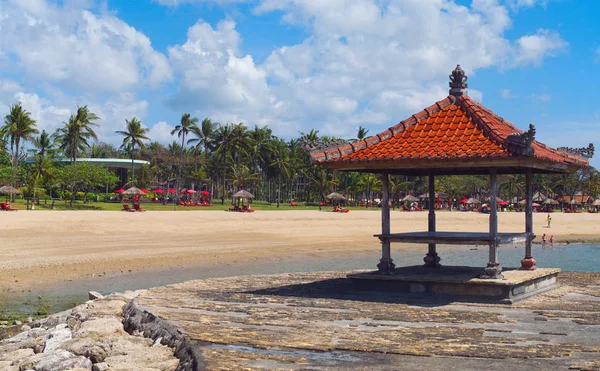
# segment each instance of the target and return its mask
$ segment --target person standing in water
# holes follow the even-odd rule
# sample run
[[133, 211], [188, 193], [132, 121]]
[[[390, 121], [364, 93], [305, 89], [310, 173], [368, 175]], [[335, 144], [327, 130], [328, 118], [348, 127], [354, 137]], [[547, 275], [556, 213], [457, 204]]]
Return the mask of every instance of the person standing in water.
[[546, 234], [544, 233], [542, 237], [542, 247], [545, 248], [546, 246]]
[[555, 240], [553, 235], [552, 234], [549, 240], [550, 246], [552, 247], [554, 243]]

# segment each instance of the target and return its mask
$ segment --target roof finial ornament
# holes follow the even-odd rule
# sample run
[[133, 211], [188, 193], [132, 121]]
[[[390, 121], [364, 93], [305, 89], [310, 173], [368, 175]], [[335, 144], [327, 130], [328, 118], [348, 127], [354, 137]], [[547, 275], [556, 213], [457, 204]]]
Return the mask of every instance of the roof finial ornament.
[[467, 90], [468, 85], [466, 82], [468, 79], [463, 69], [458, 64], [455, 69], [454, 69], [449, 77], [450, 79], [449, 88], [450, 86], [450, 95], [457, 96], [467, 95]]

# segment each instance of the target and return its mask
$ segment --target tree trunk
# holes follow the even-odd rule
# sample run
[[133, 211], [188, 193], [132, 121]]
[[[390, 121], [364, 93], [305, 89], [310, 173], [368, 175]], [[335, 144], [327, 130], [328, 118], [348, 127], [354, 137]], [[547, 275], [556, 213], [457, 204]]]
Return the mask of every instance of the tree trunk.
[[132, 141], [132, 165], [131, 163], [132, 169], [132, 186], [135, 186], [134, 177], [134, 145]]
[[278, 184], [277, 201], [277, 207], [278, 209], [280, 205], [281, 193], [281, 175], [279, 175], [278, 178]]

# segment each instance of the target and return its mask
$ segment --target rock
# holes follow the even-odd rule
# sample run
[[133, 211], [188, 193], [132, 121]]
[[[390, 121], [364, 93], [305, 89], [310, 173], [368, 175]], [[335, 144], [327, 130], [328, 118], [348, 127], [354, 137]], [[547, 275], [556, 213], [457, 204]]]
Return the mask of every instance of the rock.
[[99, 299], [104, 297], [103, 295], [95, 291], [89, 291], [88, 296], [90, 300], [92, 300]]
[[48, 353], [53, 351], [57, 349], [61, 344], [68, 340], [72, 338], [72, 333], [68, 326], [64, 324], [56, 325], [55, 329], [48, 334], [44, 351], [44, 353]]
[[109, 367], [107, 363], [103, 362], [95, 364], [92, 367], [92, 371], [105, 371], [109, 369]]
[[35, 354], [33, 350], [34, 349], [27, 348], [23, 349], [17, 349], [10, 352], [5, 352], [7, 353], [0, 354], [0, 361], [10, 361], [15, 362]]
[[94, 336], [99, 337], [104, 336], [115, 335], [128, 336], [127, 332], [124, 332], [123, 325], [120, 320], [114, 317], [109, 318], [100, 318], [94, 319], [81, 323], [80, 328], [73, 333], [73, 338], [90, 337]]
[[72, 339], [62, 344], [60, 348], [77, 355], [83, 356], [90, 359], [94, 363], [98, 363], [103, 362], [106, 357], [111, 351], [110, 345], [105, 338], [99, 338], [94, 337], [90, 338], [80, 338]]
[[23, 325], [20, 329], [20, 331], [27, 331], [31, 330], [31, 327], [27, 325]]
[[18, 366], [16, 366], [12, 365], [12, 361], [0, 361], [0, 370], [5, 371], [20, 371]]
[[39, 337], [34, 339], [28, 338], [20, 342], [11, 343], [7, 343], [0, 345], [0, 354], [10, 353], [20, 349], [28, 349], [26, 348], [32, 349], [34, 353], [40, 353], [44, 351], [45, 345], [45, 338]]
[[20, 333], [10, 338], [5, 339], [0, 341], [0, 345], [10, 343], [19, 343], [25, 341], [29, 339], [34, 339], [40, 337], [44, 337], [48, 334], [49, 330], [42, 328], [33, 328], [33, 329]]
[[19, 326], [22, 325], [22, 321], [18, 320], [15, 320], [13, 323], [13, 325]]
[[5, 326], [6, 326], [10, 323], [9, 322], [5, 320], [1, 320], [3, 321], [0, 321], [0, 325]]
[[42, 327], [47, 329], [53, 328], [60, 323], [66, 323], [67, 317], [71, 314], [72, 310], [66, 310], [66, 311], [55, 313], [40, 321], [30, 327]]
[[26, 319], [26, 323], [31, 323], [33, 322], [33, 318], [31, 317], [27, 317]]
[[45, 357], [35, 366], [34, 370], [39, 371], [45, 371], [64, 370], [78, 368], [82, 368], [90, 371], [92, 367], [92, 362], [88, 359], [81, 356], [77, 356], [72, 353], [61, 349], [59, 349]]
[[19, 366], [19, 370], [22, 371], [35, 369], [33, 368], [47, 355], [41, 354], [43, 353], [39, 353], [27, 357], [17, 362], [12, 363], [17, 366]]

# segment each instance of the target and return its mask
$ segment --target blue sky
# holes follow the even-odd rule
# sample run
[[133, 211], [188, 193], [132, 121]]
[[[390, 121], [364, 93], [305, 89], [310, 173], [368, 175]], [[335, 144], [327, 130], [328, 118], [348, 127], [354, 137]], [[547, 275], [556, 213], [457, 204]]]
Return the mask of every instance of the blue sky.
[[600, 120], [598, 79], [600, 74], [600, 23], [594, 19], [600, 10], [600, 3], [593, 1], [545, 0], [478, 0], [474, 1], [416, 0], [120, 0], [0, 0], [0, 107], [7, 111], [9, 105], [20, 100], [45, 130], [53, 131], [80, 105], [87, 104], [101, 117], [99, 133], [102, 140], [118, 145], [120, 139], [113, 131], [122, 129], [126, 120], [137, 115], [150, 130], [151, 139], [167, 144], [174, 139], [168, 134], [184, 112], [219, 122], [243, 122], [249, 126], [270, 125], [276, 135], [288, 138], [314, 128], [325, 134], [352, 138], [359, 126], [366, 126], [373, 135], [447, 96], [447, 76], [458, 62], [469, 73], [469, 95], [524, 130], [532, 121], [537, 127], [537, 138], [552, 146], [584, 147], [600, 137], [596, 128]]

